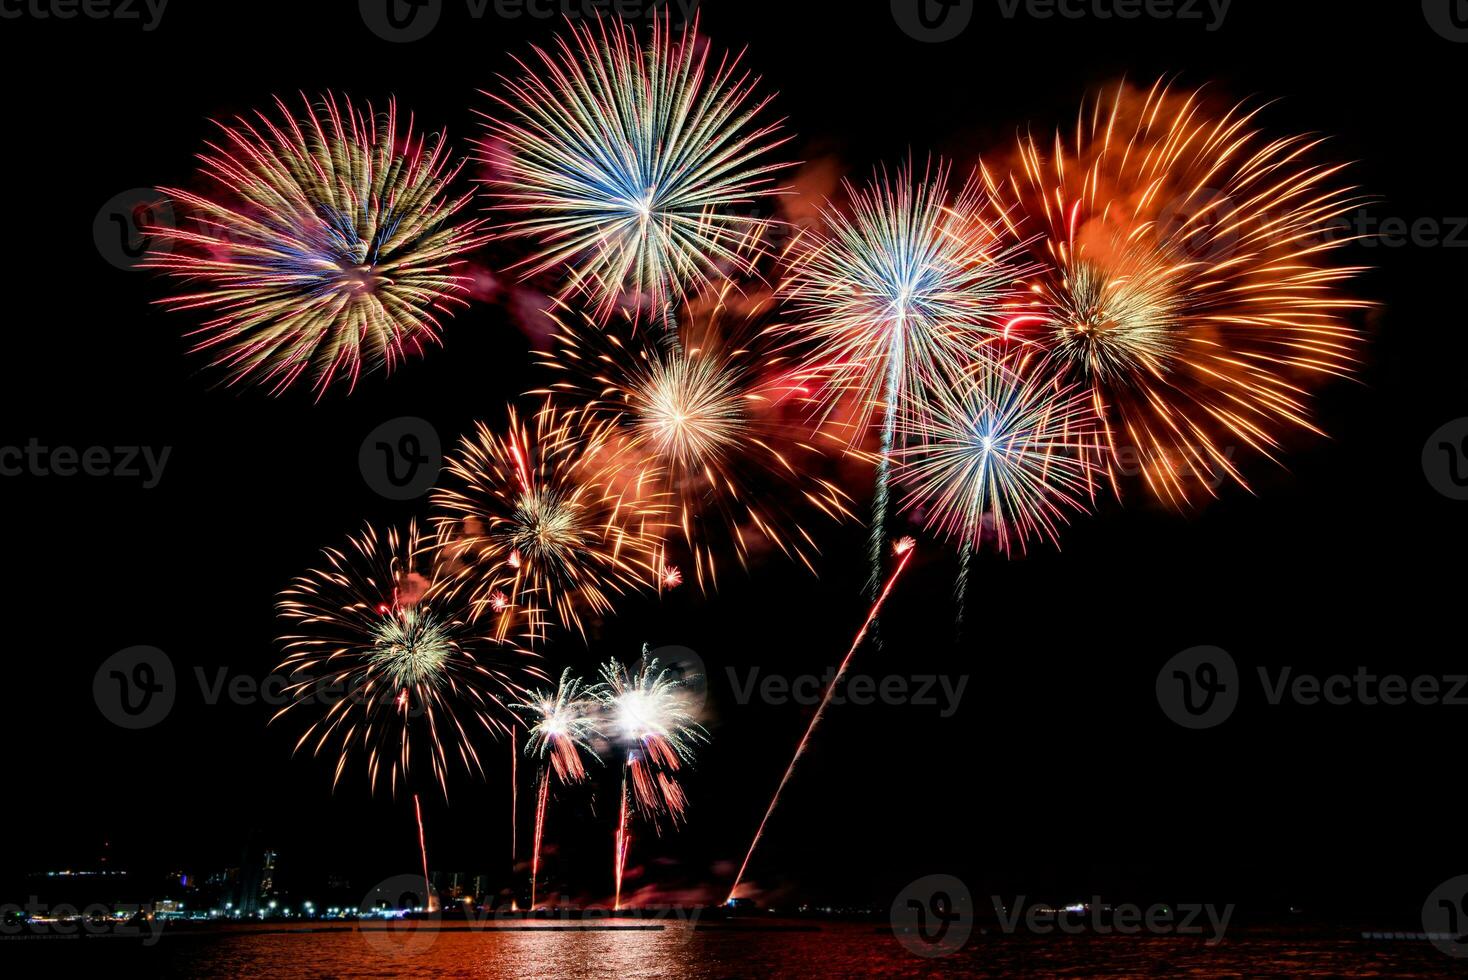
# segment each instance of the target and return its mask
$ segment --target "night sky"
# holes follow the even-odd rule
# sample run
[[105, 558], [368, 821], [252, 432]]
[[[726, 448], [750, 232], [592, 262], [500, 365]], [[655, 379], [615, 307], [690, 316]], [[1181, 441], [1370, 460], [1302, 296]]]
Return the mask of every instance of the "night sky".
[[[1236, 901], [1262, 908], [1415, 911], [1435, 885], [1461, 872], [1461, 740], [1468, 706], [1268, 706], [1254, 675], [1259, 665], [1312, 673], [1462, 674], [1462, 510], [1423, 477], [1422, 446], [1437, 427], [1467, 413], [1462, 295], [1468, 253], [1447, 246], [1353, 247], [1350, 260], [1375, 267], [1354, 289], [1381, 306], [1360, 320], [1370, 340], [1359, 381], [1325, 388], [1318, 409], [1330, 439], [1291, 436], [1286, 468], [1246, 457], [1254, 493], [1224, 486], [1218, 501], [1181, 515], [1148, 502], [1137, 485], [1026, 558], [978, 560], [966, 633], [954, 641], [951, 554], [927, 542], [884, 619], [885, 648], [859, 653], [855, 673], [969, 678], [956, 713], [918, 705], [833, 707], [748, 875], [778, 900], [879, 906], [920, 874], [955, 873], [976, 892]], [[195, 672], [263, 678], [278, 662], [275, 592], [360, 526], [427, 516], [427, 503], [386, 500], [363, 481], [357, 450], [370, 430], [401, 415], [426, 418], [449, 446], [479, 418], [500, 423], [508, 400], [545, 382], [513, 310], [481, 301], [449, 322], [444, 347], [351, 395], [224, 389], [182, 336], [192, 320], [151, 305], [168, 286], [108, 263], [91, 235], [98, 209], [121, 191], [189, 180], [210, 119], [327, 88], [383, 103], [390, 94], [466, 151], [495, 75], [556, 30], [555, 20], [471, 18], [453, 1], [429, 39], [391, 45], [370, 32], [353, 2], [228, 4], [173, 0], [155, 31], [119, 21], [4, 20], [8, 226], [3, 240], [8, 306], [0, 445], [172, 447], [157, 488], [118, 478], [0, 477], [11, 614], [6, 634], [10, 817], [4, 876], [94, 863], [105, 839], [117, 866], [203, 872], [237, 863], [246, 840], [268, 840], [299, 867], [337, 870], [364, 884], [417, 866], [409, 805], [369, 793], [359, 768], [332, 794], [329, 762], [289, 756], [297, 726], [266, 726], [267, 705], [206, 704]], [[1144, 84], [1163, 74], [1236, 98], [1279, 99], [1264, 116], [1270, 132], [1320, 131], [1382, 218], [1453, 220], [1465, 214], [1458, 100], [1468, 47], [1438, 36], [1415, 3], [1350, 6], [1235, 0], [1218, 31], [1199, 21], [1006, 19], [990, 1], [956, 41], [924, 45], [902, 33], [886, 5], [707, 0], [702, 26], [720, 48], [744, 47], [789, 122], [791, 158], [836, 160], [848, 175], [937, 151], [961, 161], [1072, 121], [1083, 96], [1123, 76]], [[635, 657], [643, 643], [693, 648], [710, 668], [710, 744], [689, 781], [689, 826], [636, 844], [637, 883], [721, 897], [810, 710], [737, 701], [727, 670], [819, 674], [838, 660], [863, 616], [864, 529], [811, 523], [824, 551], [819, 578], [772, 559], [705, 598], [692, 589], [629, 600], [584, 643], [564, 636], [545, 651], [552, 669]], [[506, 749], [492, 749], [490, 781], [453, 780], [450, 805], [425, 799], [433, 868], [508, 875]], [[1167, 720], [1153, 686], [1168, 657], [1205, 643], [1231, 652], [1250, 692], [1224, 726], [1194, 733]], [[107, 656], [137, 644], [165, 650], [181, 685], [169, 718], [142, 732], [114, 727], [93, 702], [92, 677]], [[581, 801], [552, 815], [559, 881], [579, 897], [608, 895], [615, 783], [603, 775], [592, 812]], [[475, 255], [481, 266], [504, 268], [521, 248], [505, 242]]]

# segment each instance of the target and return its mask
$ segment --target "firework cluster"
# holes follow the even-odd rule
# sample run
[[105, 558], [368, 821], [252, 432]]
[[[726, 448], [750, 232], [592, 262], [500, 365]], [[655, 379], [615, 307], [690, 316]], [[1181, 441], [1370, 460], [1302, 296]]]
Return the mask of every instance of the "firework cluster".
[[[1310, 392], [1326, 379], [1352, 375], [1361, 346], [1340, 238], [1331, 225], [1360, 200], [1313, 138], [1267, 135], [1257, 107], [1220, 107], [1202, 93], [1121, 85], [1084, 106], [1074, 127], [958, 167], [939, 160], [879, 169], [816, 206], [800, 228], [779, 219], [785, 136], [757, 77], [688, 28], [655, 18], [648, 36], [610, 17], [573, 25], [488, 90], [473, 158], [488, 217], [471, 220], [445, 138], [422, 136], [390, 101], [384, 113], [331, 96], [234, 120], [201, 155], [201, 188], [164, 190], [180, 220], [147, 264], [189, 285], [163, 304], [206, 317], [195, 332], [232, 381], [255, 380], [278, 392], [304, 377], [320, 392], [438, 344], [445, 317], [467, 304], [473, 251], [492, 239], [530, 251], [511, 267], [544, 291], [555, 330], [537, 357], [544, 378], [502, 422], [480, 422], [459, 442], [431, 499], [430, 534], [365, 532], [293, 584], [280, 599], [294, 703], [282, 713], [316, 711], [297, 748], [364, 759], [372, 783], [396, 786], [424, 767], [440, 785], [451, 766], [482, 771], [478, 741], [528, 727], [525, 749], [538, 760], [536, 860], [549, 790], [586, 782], [589, 763], [620, 751], [617, 895], [633, 817], [679, 822], [687, 809], [679, 774], [705, 735], [657, 664], [607, 665], [591, 686], [564, 673], [556, 690], [537, 693], [539, 652], [560, 633], [592, 641], [595, 625], [630, 597], [691, 585], [713, 592], [721, 574], [778, 554], [816, 571], [815, 525], [852, 519], [857, 493], [842, 486], [853, 460], [875, 471], [870, 528], [872, 597], [885, 599], [892, 524], [899, 517], [957, 547], [965, 583], [970, 555], [988, 544], [1006, 554], [1058, 537], [1069, 519], [1130, 486], [1179, 509], [1245, 478], [1251, 455], [1279, 461], [1294, 435], [1318, 432]], [[345, 687], [351, 696], [323, 702], [323, 688]]]

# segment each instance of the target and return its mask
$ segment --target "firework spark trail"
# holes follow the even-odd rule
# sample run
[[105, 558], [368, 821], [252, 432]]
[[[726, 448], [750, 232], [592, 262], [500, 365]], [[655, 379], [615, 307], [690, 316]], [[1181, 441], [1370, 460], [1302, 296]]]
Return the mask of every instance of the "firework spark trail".
[[465, 305], [471, 279], [464, 273], [467, 253], [487, 241], [482, 219], [453, 223], [473, 195], [450, 198], [448, 190], [463, 164], [450, 165], [446, 136], [416, 134], [411, 116], [402, 128], [394, 101], [382, 115], [329, 94], [295, 114], [278, 98], [279, 123], [263, 112], [219, 125], [222, 138], [199, 157], [208, 194], [160, 187], [180, 219], [174, 227], [149, 227], [146, 234], [167, 247], [150, 252], [141, 265], [203, 288], [159, 301], [173, 310], [210, 310], [214, 316], [193, 332], [203, 338], [193, 350], [215, 352], [214, 365], [226, 369], [230, 384], [256, 379], [278, 394], [310, 371], [318, 399], [339, 378], [354, 388], [361, 375], [380, 368], [390, 372], [406, 358], [440, 342], [440, 316]]
[[676, 324], [670, 305], [689, 288], [707, 283], [724, 264], [746, 272], [752, 268], [739, 246], [751, 230], [770, 226], [769, 220], [732, 213], [776, 194], [775, 175], [787, 165], [763, 159], [787, 140], [777, 135], [779, 124], [754, 123], [770, 100], [756, 95], [759, 81], [740, 65], [740, 55], [711, 62], [710, 48], [697, 34], [697, 18], [677, 36], [668, 16], [653, 16], [650, 44], [642, 45], [633, 26], [616, 17], [597, 17], [592, 24], [573, 24], [550, 51], [536, 47], [533, 66], [517, 59], [521, 72], [516, 78], [500, 77], [504, 95], [485, 92], [497, 104], [493, 113], [482, 113], [488, 137], [478, 143], [481, 160], [489, 166], [492, 207], [511, 218], [499, 228], [502, 236], [536, 238], [542, 250], [519, 264], [530, 276], [565, 267], [570, 275], [561, 296], [581, 293], [593, 299], [599, 320], [605, 321], [621, 300], [640, 310], [645, 303], [667, 322], [670, 347], [676, 349]]
[[[872, 523], [869, 539], [869, 569], [868, 589], [871, 596], [876, 597], [880, 586], [890, 498], [891, 461], [897, 430], [897, 411], [900, 383], [900, 360], [895, 356], [890, 359], [888, 367], [882, 430], [874, 490]], [[893, 339], [900, 351], [901, 339]], [[900, 337], [900, 329], [895, 333]]]
[[896, 566], [869, 610], [868, 614], [826, 690], [785, 771], [752, 840], [732, 886], [726, 903], [733, 901], [756, 848], [800, 757], [804, 754], [809, 742], [846, 670], [896, 583], [906, 568], [915, 550], [915, 542], [910, 538], [904, 538], [893, 548], [900, 556]]
[[973, 545], [965, 540], [959, 547], [959, 570], [955, 585], [954, 598], [956, 610], [955, 626], [961, 635], [966, 609], [966, 601], [971, 571], [973, 555]]
[[426, 839], [420, 801], [417, 792], [413, 796], [418, 832], [418, 839], [422, 860], [422, 868], [425, 887], [424, 898], [426, 909], [430, 912], [434, 911], [434, 897], [429, 879], [428, 864], [426, 848]]
[[530, 911], [534, 911], [536, 907], [537, 886], [544, 825], [549, 793], [550, 770], [546, 769], [542, 771], [537, 798], [531, 869]]
[[512, 869], [517, 858], [518, 852], [518, 760], [517, 737], [516, 732], [512, 729], [510, 735], [511, 765], [511, 849]]
[[614, 869], [614, 911], [621, 911], [621, 895], [626, 856], [630, 840], [628, 830], [628, 799], [627, 768], [624, 768], [619, 797], [619, 821], [615, 840]]
[[1083, 109], [1071, 138], [1058, 133], [1048, 152], [1032, 138], [1022, 139], [1014, 172], [1005, 179], [983, 167], [986, 188], [999, 199], [1014, 202], [1004, 213], [1014, 234], [1027, 240], [1040, 268], [1027, 284], [1031, 302], [1009, 323], [1015, 337], [1043, 346], [1091, 389], [1096, 413], [1104, 421], [1110, 483], [1138, 464], [1149, 493], [1179, 508], [1225, 479], [1249, 487], [1232, 453], [1247, 448], [1277, 462], [1282, 430], [1320, 431], [1310, 418], [1309, 389], [1321, 381], [1354, 375], [1361, 339], [1351, 315], [1371, 306], [1343, 294], [1341, 285], [1362, 270], [1338, 264], [1334, 254], [1354, 237], [1335, 233], [1333, 223], [1362, 203], [1354, 188], [1337, 184], [1342, 166], [1308, 162], [1324, 139], [1266, 136], [1255, 122], [1260, 110], [1242, 104], [1215, 115], [1199, 92], [1175, 93], [1161, 80], [1144, 92], [1125, 85]]

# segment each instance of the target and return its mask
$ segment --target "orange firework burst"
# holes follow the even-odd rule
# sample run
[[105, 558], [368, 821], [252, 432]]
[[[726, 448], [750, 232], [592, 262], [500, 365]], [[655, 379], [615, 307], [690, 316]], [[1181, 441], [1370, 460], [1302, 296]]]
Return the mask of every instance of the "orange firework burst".
[[480, 422], [473, 437], [465, 437], [446, 467], [452, 485], [434, 492], [435, 521], [446, 555], [459, 565], [458, 584], [468, 592], [477, 616], [487, 610], [497, 619], [496, 634], [503, 637], [517, 621], [531, 643], [543, 641], [551, 624], [585, 633], [584, 615], [610, 613], [614, 596], [651, 585], [659, 575], [659, 550], [666, 508], [656, 490], [662, 475], [647, 465], [639, 469], [616, 464], [621, 450], [612, 443], [613, 423], [586, 409], [560, 410], [547, 400], [526, 426], [511, 407], [507, 431], [497, 434]]
[[278, 614], [298, 632], [282, 638], [287, 657], [277, 669], [291, 678], [284, 692], [292, 700], [271, 719], [310, 708], [324, 709], [295, 744], [296, 751], [309, 745], [313, 754], [328, 750], [338, 753], [333, 785], [339, 781], [354, 750], [365, 752], [370, 785], [375, 789], [380, 778], [395, 790], [411, 776], [415, 760], [427, 759], [434, 778], [444, 790], [452, 756], [466, 769], [483, 774], [471, 735], [477, 731], [497, 738], [514, 722], [509, 703], [525, 698], [525, 685], [545, 678], [529, 653], [489, 637], [474, 626], [443, 577], [433, 550], [424, 544], [414, 523], [403, 536], [394, 529], [382, 536], [370, 526], [343, 549], [325, 549], [326, 565], [297, 578], [281, 595]]
[[[571, 393], [615, 418], [624, 451], [614, 461], [665, 474], [668, 497], [676, 511], [669, 517], [691, 555], [694, 576], [702, 589], [716, 585], [721, 556], [731, 555], [746, 569], [753, 550], [764, 542], [813, 569], [814, 540], [792, 515], [791, 502], [800, 500], [835, 520], [849, 516], [846, 493], [816, 473], [817, 435], [805, 422], [807, 389], [778, 337], [784, 329], [771, 321], [769, 299], [741, 296], [728, 280], [688, 303], [678, 320], [679, 343], [669, 346], [644, 344], [633, 322], [623, 331], [598, 328], [589, 316], [575, 322], [566, 308], [552, 314], [559, 326], [555, 350], [540, 357], [559, 377], [550, 391]], [[676, 568], [664, 565], [663, 587], [673, 588], [683, 580]]]
[[1308, 162], [1322, 140], [1304, 137], [1268, 138], [1256, 126], [1258, 110], [1242, 106], [1211, 116], [1200, 93], [1178, 94], [1160, 82], [1145, 94], [1124, 86], [1083, 110], [1072, 140], [1058, 134], [1048, 156], [1032, 138], [1021, 142], [1017, 169], [1005, 182], [984, 171], [991, 192], [1015, 202], [1012, 227], [1044, 267], [1030, 282], [1031, 305], [1008, 321], [1007, 333], [1049, 348], [1068, 377], [1088, 384], [1109, 448], [1108, 472], [1113, 483], [1129, 469], [1138, 470], [1156, 497], [1180, 505], [1219, 476], [1247, 485], [1231, 456], [1243, 446], [1274, 459], [1283, 427], [1320, 432], [1311, 421], [1307, 387], [1327, 376], [1350, 376], [1360, 339], [1347, 314], [1369, 305], [1343, 296], [1340, 286], [1360, 270], [1334, 262], [1336, 250], [1349, 240], [1330, 233], [1332, 222], [1359, 202], [1353, 189], [1337, 183], [1342, 167]]

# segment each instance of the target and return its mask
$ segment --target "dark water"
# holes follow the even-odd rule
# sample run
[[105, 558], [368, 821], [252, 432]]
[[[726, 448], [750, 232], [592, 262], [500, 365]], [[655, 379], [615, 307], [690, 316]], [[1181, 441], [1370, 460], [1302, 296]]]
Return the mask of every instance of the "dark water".
[[976, 937], [958, 953], [930, 960], [913, 955], [892, 935], [868, 925], [823, 923], [816, 931], [745, 931], [674, 924], [652, 931], [436, 930], [398, 927], [375, 931], [273, 932], [165, 936], [150, 950], [112, 940], [34, 941], [0, 944], [0, 965], [10, 952], [21, 952], [29, 976], [44, 976], [48, 961], [66, 976], [84, 959], [89, 972], [139, 975], [261, 978], [376, 977], [440, 977], [512, 980], [523, 978], [688, 978], [692, 980], [884, 976], [895, 977], [1186, 977], [1203, 978], [1468, 976], [1468, 960], [1455, 959], [1421, 941], [1231, 939], [1212, 947], [1197, 939], [1122, 937], [1012, 938]]

